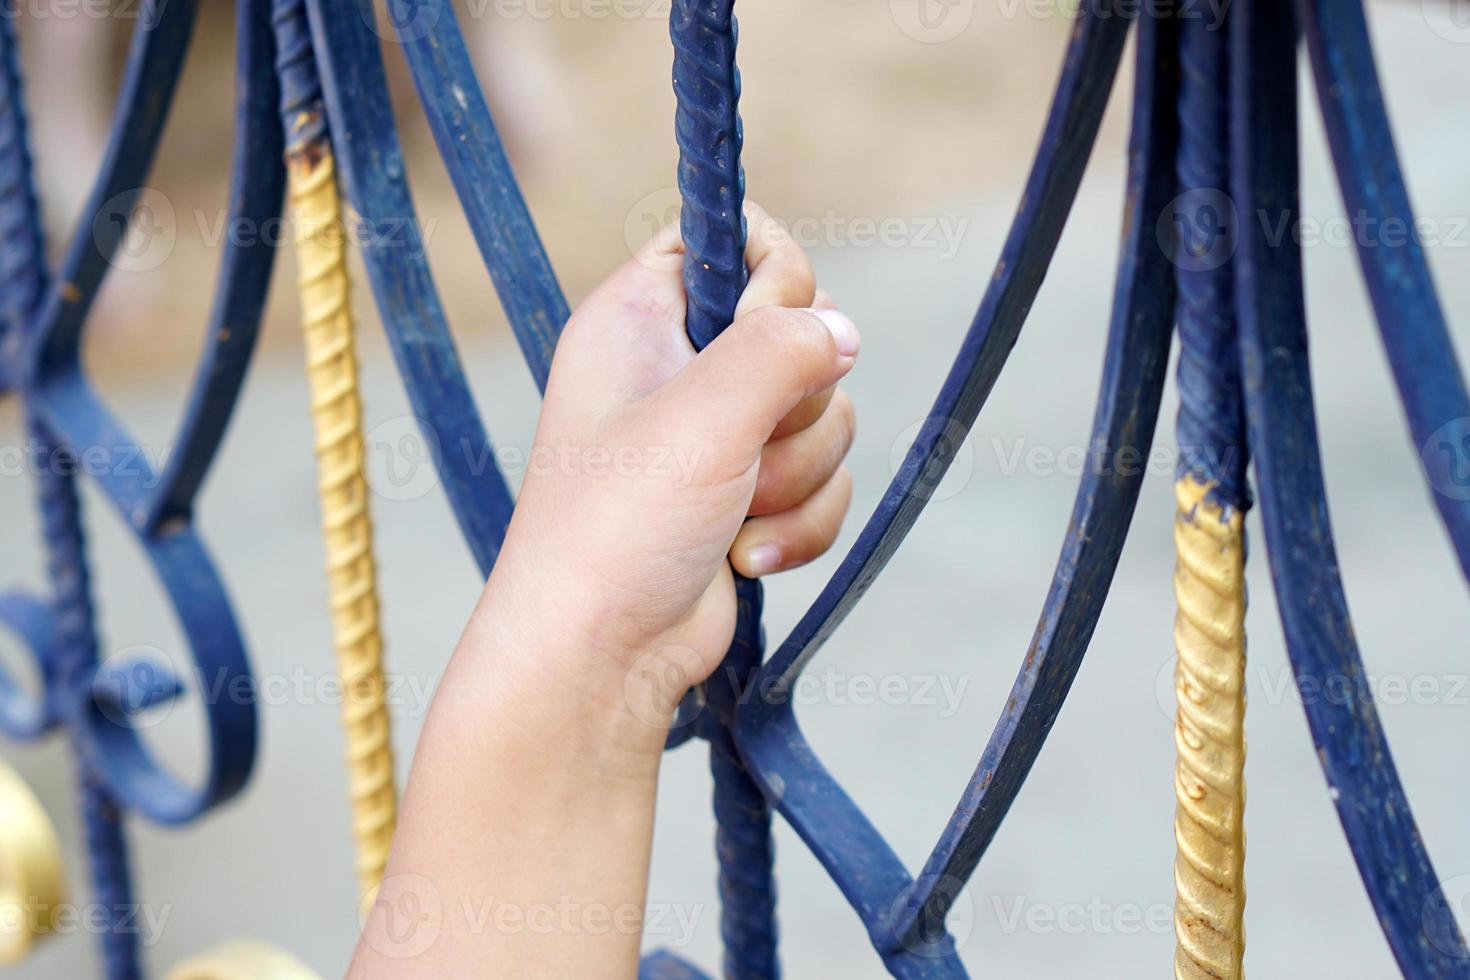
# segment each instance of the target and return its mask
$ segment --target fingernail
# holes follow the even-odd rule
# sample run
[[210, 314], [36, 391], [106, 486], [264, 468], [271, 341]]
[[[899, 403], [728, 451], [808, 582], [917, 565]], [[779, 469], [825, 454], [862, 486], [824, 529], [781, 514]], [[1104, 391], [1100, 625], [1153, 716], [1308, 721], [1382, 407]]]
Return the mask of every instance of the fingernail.
[[833, 309], [811, 310], [827, 327], [833, 336], [839, 354], [851, 357], [857, 354], [860, 344], [859, 332], [852, 320], [842, 313]]
[[773, 572], [779, 567], [781, 560], [781, 553], [779, 547], [773, 543], [763, 543], [751, 547], [746, 553], [746, 564], [752, 574], [757, 576]]

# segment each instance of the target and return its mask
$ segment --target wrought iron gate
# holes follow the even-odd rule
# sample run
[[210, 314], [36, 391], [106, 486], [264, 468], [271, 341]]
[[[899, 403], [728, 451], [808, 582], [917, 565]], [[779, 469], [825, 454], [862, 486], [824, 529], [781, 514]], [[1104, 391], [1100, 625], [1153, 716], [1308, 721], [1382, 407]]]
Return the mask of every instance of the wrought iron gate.
[[[778, 976], [771, 810], [791, 824], [846, 896], [888, 972], [906, 978], [965, 976], [944, 918], [1004, 819], [1060, 711], [1108, 592], [1139, 494], [1141, 469], [1112, 465], [1121, 455], [1149, 453], [1176, 323], [1179, 336], [1179, 653], [1178, 977], [1240, 975], [1243, 513], [1252, 503], [1249, 458], [1290, 657], [1299, 684], [1364, 677], [1337, 568], [1317, 449], [1298, 244], [1226, 213], [1297, 215], [1297, 45], [1305, 42], [1347, 209], [1411, 229], [1403, 248], [1360, 250], [1361, 263], [1414, 441], [1423, 447], [1430, 486], [1456, 473], [1470, 447], [1470, 402], [1417, 238], [1358, 0], [1236, 0], [1213, 28], [1170, 1], [1085, 0], [1079, 8], [1039, 149], [981, 305], [917, 438], [856, 542], [791, 634], [765, 656], [759, 582], [739, 581], [740, 623], [724, 669], [699, 693], [707, 708], [669, 741], [706, 740], [714, 773], [726, 977]], [[1055, 575], [1005, 709], [946, 828], [917, 874], [906, 868], [803, 737], [789, 691], [901, 545], [989, 396], [1043, 281], [1081, 179], [1130, 31], [1137, 31], [1127, 201], [1103, 376], [1084, 473]], [[252, 697], [207, 700], [208, 777], [185, 786], [149, 756], [128, 718], [190, 687], [161, 668], [99, 673], [75, 458], [132, 443], [78, 358], [86, 320], [150, 169], [187, 48], [199, 0], [148, 0], [135, 32], [104, 161], [59, 268], [46, 268], [11, 15], [0, 21], [0, 389], [24, 401], [48, 552], [49, 595], [0, 595], [0, 621], [28, 641], [46, 683], [39, 700], [0, 677], [0, 729], [21, 740], [63, 729], [75, 749], [95, 897], [107, 909], [131, 903], [124, 816], [175, 824], [196, 820], [240, 791], [254, 764], [257, 721]], [[333, 224], [340, 181], [383, 325], [415, 414], [442, 441], [489, 446], [421, 245], [379, 48], [381, 29], [402, 44], [424, 114], [527, 363], [541, 386], [568, 309], [502, 147], [453, 11], [445, 0], [388, 0], [384, 20], [367, 0], [237, 0], [238, 83], [229, 218], [261, 224], [280, 216], [290, 173], [293, 207]], [[264, 239], [225, 246], [202, 358], [172, 456], [164, 472], [103, 472], [95, 479], [152, 562], [187, 638], [198, 675], [253, 689], [244, 646], [214, 562], [192, 523], [193, 505], [234, 407], [254, 346], [275, 249]], [[1306, 699], [1308, 721], [1332, 798], [1389, 947], [1407, 977], [1470, 977], [1470, 957], [1423, 846], [1365, 684], [1343, 703]], [[690, 338], [701, 347], [729, 323], [744, 280], [739, 79], [732, 0], [673, 0], [671, 17]], [[318, 452], [347, 454], [323, 504], [357, 530], [333, 554], [344, 594], [372, 587], [365, 511], [352, 505], [352, 443], [331, 422], [356, 416], [355, 392], [334, 387], [353, 367], [339, 253], [326, 249], [301, 285], [307, 320], [325, 330], [311, 356], [322, 377]], [[450, 453], [435, 461], [465, 542], [483, 574], [493, 565], [514, 503], [502, 474]], [[392, 769], [374, 719], [358, 718], [363, 776], [360, 874], [370, 894], [392, 826]], [[0, 779], [13, 830], [0, 842], [22, 895], [59, 890], [59, 872], [22, 786]], [[376, 677], [376, 607], [357, 604], [338, 627], [362, 684]], [[1463, 567], [1470, 572], [1470, 495], [1432, 494]], [[110, 927], [102, 949], [107, 977], [142, 975], [134, 938]], [[291, 976], [291, 964], [248, 950], [232, 962], [239, 976]], [[648, 979], [703, 976], [669, 953], [653, 954], [642, 969]], [[1155, 230], [1164, 214], [1178, 231], [1172, 248], [1161, 248]]]

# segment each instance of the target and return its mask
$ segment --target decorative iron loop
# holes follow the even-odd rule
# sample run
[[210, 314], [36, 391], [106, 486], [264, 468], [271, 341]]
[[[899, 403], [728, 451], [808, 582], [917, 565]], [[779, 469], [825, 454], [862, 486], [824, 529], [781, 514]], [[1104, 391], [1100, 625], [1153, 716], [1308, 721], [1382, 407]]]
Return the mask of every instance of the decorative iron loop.
[[95, 901], [107, 923], [100, 932], [107, 980], [132, 980], [142, 976], [136, 930], [130, 924], [134, 904], [121, 805], [106, 784], [81, 719], [94, 697], [93, 679], [97, 664], [97, 643], [90, 583], [73, 461], [55, 443], [47, 429], [33, 418], [28, 431], [37, 449], [41, 512], [55, 616], [55, 677], [78, 762], [82, 816], [90, 861]]

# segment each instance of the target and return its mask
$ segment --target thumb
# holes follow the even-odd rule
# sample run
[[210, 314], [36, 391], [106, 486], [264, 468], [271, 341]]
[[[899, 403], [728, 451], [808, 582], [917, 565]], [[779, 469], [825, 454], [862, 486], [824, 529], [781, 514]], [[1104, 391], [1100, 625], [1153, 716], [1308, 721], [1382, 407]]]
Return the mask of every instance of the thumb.
[[804, 399], [832, 386], [852, 368], [860, 343], [857, 328], [849, 318], [835, 309], [793, 309], [767, 306], [740, 317], [662, 387], [656, 397], [661, 411], [700, 430], [690, 434], [702, 441], [731, 441], [751, 452], [757, 452], [780, 421]]

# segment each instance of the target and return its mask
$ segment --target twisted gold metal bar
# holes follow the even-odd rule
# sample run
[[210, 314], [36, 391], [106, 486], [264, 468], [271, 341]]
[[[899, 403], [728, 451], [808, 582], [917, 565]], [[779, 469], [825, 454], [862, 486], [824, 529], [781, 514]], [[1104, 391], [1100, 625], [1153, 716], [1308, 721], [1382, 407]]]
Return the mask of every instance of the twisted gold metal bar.
[[208, 953], [193, 957], [174, 967], [167, 975], [167, 980], [321, 980], [319, 975], [290, 954], [270, 945], [250, 940], [233, 940], [221, 944]]
[[36, 940], [52, 932], [65, 895], [63, 861], [57, 833], [43, 806], [20, 775], [5, 762], [0, 761], [0, 871], [0, 963], [12, 964], [20, 961], [28, 954]]
[[1176, 951], [1174, 960], [1176, 980], [1238, 980], [1242, 977], [1244, 886], [1244, 811], [1245, 609], [1243, 515], [1236, 509], [1223, 507], [1207, 497], [1213, 485], [1185, 475], [1175, 483], [1177, 510], [1174, 529], [1177, 559], [1174, 583], [1177, 606], [1175, 625], [1177, 716], [1175, 910]]
[[290, 142], [287, 159], [299, 270], [299, 282], [319, 481], [318, 490], [327, 563], [336, 657], [344, 686], [343, 723], [345, 731], [360, 895], [371, 896], [382, 877], [396, 820], [396, 789], [381, 657], [382, 647], [367, 483], [365, 479], [361, 409], [346, 260], [346, 241], [331, 145], [325, 137]]

